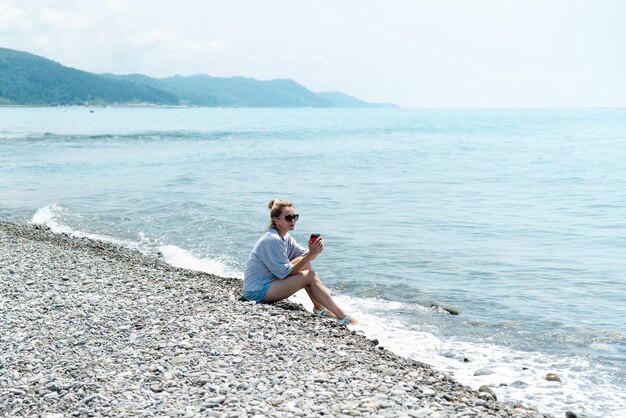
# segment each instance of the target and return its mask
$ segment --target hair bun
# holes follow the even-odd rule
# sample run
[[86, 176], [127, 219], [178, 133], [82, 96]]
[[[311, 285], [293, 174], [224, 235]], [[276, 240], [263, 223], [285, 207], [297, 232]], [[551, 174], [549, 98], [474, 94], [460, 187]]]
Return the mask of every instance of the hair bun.
[[279, 204], [281, 202], [280, 199], [276, 198], [274, 198], [270, 200], [268, 204], [268, 208], [271, 210], [272, 209], [274, 205]]

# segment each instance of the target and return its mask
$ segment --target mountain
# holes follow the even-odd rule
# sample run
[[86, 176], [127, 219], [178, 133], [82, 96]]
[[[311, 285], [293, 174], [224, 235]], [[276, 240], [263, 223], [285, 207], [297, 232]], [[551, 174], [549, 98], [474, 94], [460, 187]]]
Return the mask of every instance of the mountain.
[[170, 92], [180, 98], [181, 104], [200, 106], [247, 107], [333, 107], [332, 102], [326, 100], [292, 80], [284, 79], [265, 81], [242, 77], [231, 77], [227, 78], [204, 75], [196, 75], [185, 77], [179, 75], [165, 78], [157, 79], [138, 74], [124, 75], [105, 74], [105, 76], [118, 80], [124, 80], [155, 87]]
[[7, 104], [34, 105], [67, 104], [83, 104], [87, 102], [96, 104], [119, 103], [150, 103], [175, 104], [179, 102], [178, 97], [168, 92], [145, 85], [138, 84], [123, 80], [116, 80], [64, 66], [48, 59], [24, 52], [0, 48], [0, 103]]
[[247, 107], [332, 107], [331, 103], [319, 98], [316, 94], [307, 89], [293, 80], [281, 79], [262, 81], [250, 78], [240, 77], [223, 78], [204, 75], [196, 75], [188, 77], [177, 76], [163, 79], [162, 80], [177, 90], [181, 99], [188, 97], [191, 92], [203, 92], [205, 97], [214, 98], [222, 106]]
[[110, 74], [95, 74], [67, 67], [48, 59], [24, 52], [0, 48], [0, 104], [39, 105], [64, 104], [123, 104], [142, 103], [176, 105], [238, 107], [389, 107], [394, 105], [368, 103], [339, 92], [325, 93], [314, 93], [293, 80], [283, 79], [264, 81], [243, 77], [215, 77], [200, 74], [186, 77], [178, 75], [164, 78], [154, 78], [141, 74], [118, 75]]
[[379, 107], [394, 108], [398, 106], [392, 104], [378, 103], [374, 103], [366, 102], [351, 96], [345, 94], [340, 92], [320, 92], [316, 93], [318, 97], [326, 101], [331, 103], [333, 107], [358, 108], [368, 108]]

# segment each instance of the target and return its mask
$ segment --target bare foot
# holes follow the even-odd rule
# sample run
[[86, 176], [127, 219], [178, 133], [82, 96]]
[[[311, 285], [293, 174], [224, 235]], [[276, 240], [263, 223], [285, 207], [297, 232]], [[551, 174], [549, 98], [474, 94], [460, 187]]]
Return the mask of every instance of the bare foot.
[[[355, 325], [359, 324], [359, 322], [356, 318], [349, 315], [345, 315], [347, 316], [342, 319], [337, 318], [338, 321], [343, 325]], [[348, 321], [345, 320], [348, 319]]]

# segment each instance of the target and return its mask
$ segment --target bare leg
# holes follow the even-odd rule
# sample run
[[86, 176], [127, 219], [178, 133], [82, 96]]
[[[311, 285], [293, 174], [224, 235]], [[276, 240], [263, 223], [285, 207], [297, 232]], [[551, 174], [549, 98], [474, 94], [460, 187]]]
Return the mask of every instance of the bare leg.
[[306, 291], [313, 304], [313, 308], [317, 310], [323, 309], [324, 308], [314, 297], [310, 288], [308, 285], [303, 288], [306, 290]]
[[[313, 307], [314, 311], [321, 311], [327, 307], [324, 306], [315, 299], [312, 293], [310, 286], [306, 286], [305, 289], [307, 293], [313, 304]], [[329, 309], [325, 315], [324, 316], [329, 318], [333, 318], [337, 315]]]
[[[319, 301], [315, 299], [309, 285], [308, 285], [303, 289], [305, 289], [313, 305], [313, 309], [319, 311], [320, 311], [327, 307], [322, 305]], [[307, 263], [304, 268], [303, 271], [312, 269], [311, 264], [312, 263]], [[292, 264], [296, 264], [302, 257], [298, 257], [290, 261]]]
[[344, 319], [346, 314], [336, 303], [328, 291], [323, 285], [317, 274], [312, 270], [306, 270], [283, 279], [276, 279], [272, 282], [269, 290], [263, 299], [263, 302], [275, 302], [286, 298], [292, 295], [299, 290], [308, 286], [314, 299], [318, 301], [322, 305], [326, 307], [340, 319]]

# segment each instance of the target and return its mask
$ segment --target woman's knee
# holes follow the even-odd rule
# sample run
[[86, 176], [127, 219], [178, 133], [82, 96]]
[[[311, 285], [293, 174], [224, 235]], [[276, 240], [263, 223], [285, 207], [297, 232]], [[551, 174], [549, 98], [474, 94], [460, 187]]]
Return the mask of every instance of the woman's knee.
[[[312, 263], [308, 262], [300, 269], [300, 271], [309, 270], [311, 269], [311, 264]], [[290, 261], [292, 265], [294, 265], [298, 263], [303, 257], [298, 257], [291, 260]]]
[[305, 278], [308, 284], [311, 284], [317, 282], [321, 282], [319, 277], [316, 272], [312, 269], [308, 269], [310, 270], [303, 271], [304, 275]]

